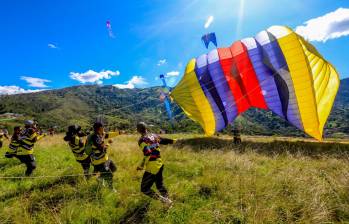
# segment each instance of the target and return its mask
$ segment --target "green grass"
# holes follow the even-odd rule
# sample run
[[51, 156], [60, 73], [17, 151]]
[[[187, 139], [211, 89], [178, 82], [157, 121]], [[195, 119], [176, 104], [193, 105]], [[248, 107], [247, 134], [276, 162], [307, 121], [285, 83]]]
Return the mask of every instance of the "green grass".
[[[59, 177], [65, 175], [82, 173], [80, 166], [75, 160], [68, 147], [59, 136], [47, 137], [38, 143], [35, 150], [38, 167], [33, 176], [52, 176], [48, 178], [28, 179], [0, 179], [0, 223], [211, 223], [349, 223], [349, 145], [345, 143], [319, 143], [306, 141], [299, 139], [244, 137], [244, 143], [236, 148], [229, 137], [223, 136], [216, 138], [203, 138], [197, 135], [177, 135], [172, 137], [183, 139], [172, 146], [162, 147], [162, 156], [165, 161], [165, 183], [174, 201], [173, 207], [169, 209], [158, 201], [147, 198], [139, 192], [142, 173], [135, 169], [143, 156], [137, 146], [137, 136], [128, 135], [115, 138], [111, 148], [110, 155], [118, 167], [113, 182], [118, 192], [114, 193], [98, 185], [95, 177], [86, 182], [83, 177]], [[23, 176], [24, 166], [14, 159], [0, 158], [0, 176]]]

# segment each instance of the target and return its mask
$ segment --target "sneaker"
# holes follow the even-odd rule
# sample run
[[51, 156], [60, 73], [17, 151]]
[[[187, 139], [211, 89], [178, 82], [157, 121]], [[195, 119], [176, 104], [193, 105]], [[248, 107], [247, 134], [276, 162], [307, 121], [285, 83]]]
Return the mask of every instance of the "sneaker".
[[159, 195], [159, 197], [160, 201], [168, 205], [172, 205], [173, 201], [167, 197], [166, 197]]

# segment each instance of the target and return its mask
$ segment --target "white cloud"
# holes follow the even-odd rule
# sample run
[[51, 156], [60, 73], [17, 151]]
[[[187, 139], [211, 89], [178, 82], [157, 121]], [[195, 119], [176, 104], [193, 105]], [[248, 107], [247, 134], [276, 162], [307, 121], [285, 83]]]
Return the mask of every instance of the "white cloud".
[[209, 26], [210, 26], [214, 19], [214, 18], [212, 15], [208, 17], [206, 21], [204, 26], [206, 30]]
[[179, 76], [180, 72], [178, 71], [171, 71], [166, 73], [166, 77], [175, 77]]
[[319, 17], [311, 19], [305, 22], [304, 25], [296, 27], [295, 31], [306, 39], [310, 41], [314, 41], [325, 42], [330, 39], [335, 39], [340, 37], [349, 35], [349, 8], [339, 8], [335, 11], [331, 12]]
[[166, 62], [166, 59], [163, 59], [159, 60], [157, 65], [160, 66], [161, 66], [165, 64], [166, 64], [167, 60]]
[[113, 75], [114, 76], [119, 76], [121, 72], [117, 71], [103, 70], [99, 72], [93, 71], [94, 70], [89, 70], [83, 73], [71, 72], [70, 73], [70, 77], [71, 79], [79, 81], [81, 83], [94, 83], [101, 84], [104, 82], [101, 80], [106, 79], [111, 79]]
[[22, 75], [21, 80], [25, 80], [28, 84], [29, 86], [34, 87], [40, 88], [44, 88], [49, 87], [45, 84], [48, 82], [52, 82], [50, 80], [38, 78], [30, 77], [26, 76], [23, 76]]
[[55, 44], [49, 43], [48, 46], [49, 48], [56, 49], [58, 48]]
[[134, 89], [134, 88], [143, 86], [147, 84], [148, 84], [144, 78], [140, 76], [134, 76], [127, 82], [125, 83], [127, 84], [118, 84], [112, 85], [115, 87], [121, 89]]
[[36, 90], [26, 90], [20, 87], [16, 86], [0, 86], [0, 95], [12, 95], [17, 94], [30, 93], [44, 91], [44, 89]]

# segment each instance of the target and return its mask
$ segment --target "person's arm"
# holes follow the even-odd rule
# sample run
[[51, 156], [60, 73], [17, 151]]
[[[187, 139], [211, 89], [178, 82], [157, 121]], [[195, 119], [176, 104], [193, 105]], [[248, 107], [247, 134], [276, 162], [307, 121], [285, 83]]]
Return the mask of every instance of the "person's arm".
[[36, 141], [38, 141], [45, 137], [47, 135], [45, 134], [40, 134], [42, 135], [37, 135]]
[[19, 138], [20, 144], [29, 145], [33, 145], [36, 141], [37, 143], [38, 135], [35, 131], [31, 130], [30, 129], [28, 135], [22, 136]]
[[138, 167], [136, 168], [139, 170], [144, 169], [144, 168], [148, 162], [151, 154], [151, 151], [148, 146], [145, 142], [140, 142], [139, 145], [140, 149], [142, 150], [143, 154], [144, 155], [142, 160]]
[[174, 144], [176, 140], [167, 138], [159, 137], [160, 139], [159, 143], [163, 145]]
[[85, 143], [84, 145], [84, 142], [82, 138], [79, 138], [79, 146], [80, 148], [84, 147]]
[[109, 145], [104, 142], [104, 137], [97, 135], [96, 135], [94, 139], [93, 143], [98, 150], [102, 151], [106, 151], [109, 146]]

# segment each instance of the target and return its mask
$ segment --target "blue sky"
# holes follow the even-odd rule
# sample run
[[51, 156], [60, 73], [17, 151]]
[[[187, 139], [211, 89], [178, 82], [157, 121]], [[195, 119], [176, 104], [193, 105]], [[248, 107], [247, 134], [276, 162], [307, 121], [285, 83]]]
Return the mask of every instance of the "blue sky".
[[[304, 25], [306, 21], [323, 16], [340, 8], [349, 8], [349, 0], [196, 0], [192, 1], [186, 0], [156, 0], [148, 1], [144, 0], [132, 1], [106, 0], [101, 1], [89, 0], [62, 0], [58, 1], [34, 0], [13, 0], [0, 2], [0, 91], [17, 88], [21, 91], [31, 90], [60, 88], [75, 85], [96, 83], [117, 84], [122, 88], [128, 88], [152, 86], [162, 84], [155, 78], [162, 73], [169, 73], [169, 80], [172, 85], [179, 80], [186, 64], [190, 59], [206, 52], [200, 38], [203, 33], [216, 31], [219, 46], [228, 46], [236, 40], [254, 35], [272, 25], [286, 25], [292, 28]], [[321, 38], [312, 42], [323, 56], [335, 65], [342, 78], [349, 77], [349, 18], [344, 12], [344, 22], [340, 28], [339, 35], [331, 35], [331, 33], [309, 34]], [[109, 19], [114, 37], [109, 36], [106, 24]], [[211, 15], [214, 20], [206, 30], [204, 24]]]

